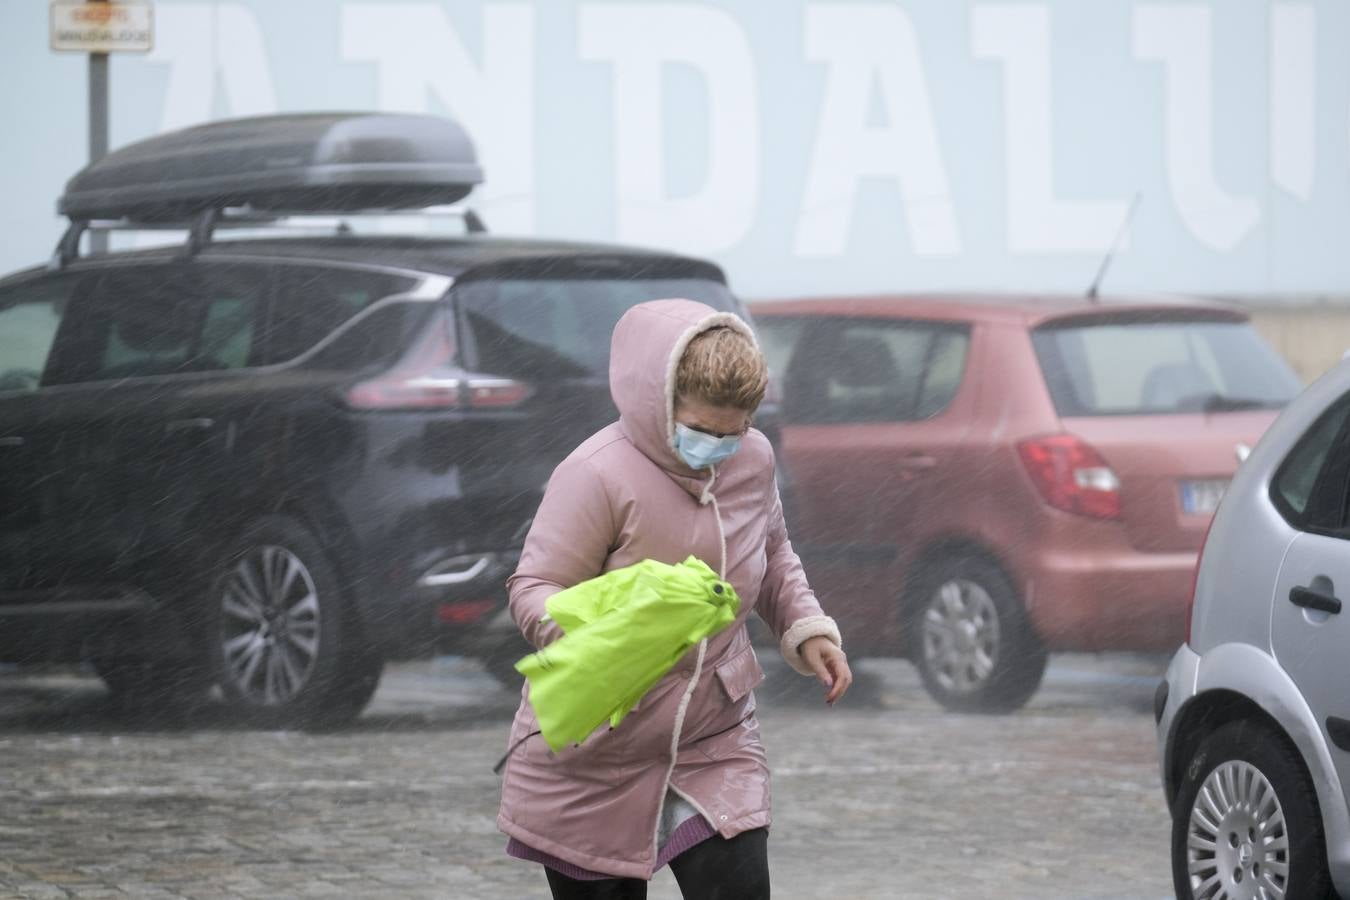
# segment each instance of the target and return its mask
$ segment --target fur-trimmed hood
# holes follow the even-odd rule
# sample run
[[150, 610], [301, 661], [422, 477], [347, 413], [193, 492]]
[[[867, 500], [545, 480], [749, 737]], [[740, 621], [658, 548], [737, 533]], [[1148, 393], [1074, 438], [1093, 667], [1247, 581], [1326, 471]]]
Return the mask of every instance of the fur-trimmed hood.
[[690, 342], [699, 334], [717, 327], [732, 327], [757, 345], [756, 337], [745, 321], [731, 312], [719, 312], [700, 302], [682, 299], [650, 301], [632, 307], [620, 320], [613, 331], [609, 375], [611, 395], [619, 412], [624, 434], [642, 453], [667, 472], [693, 494], [698, 495], [705, 489], [708, 476], [687, 466], [675, 450], [674, 396], [676, 372], [679, 362]]

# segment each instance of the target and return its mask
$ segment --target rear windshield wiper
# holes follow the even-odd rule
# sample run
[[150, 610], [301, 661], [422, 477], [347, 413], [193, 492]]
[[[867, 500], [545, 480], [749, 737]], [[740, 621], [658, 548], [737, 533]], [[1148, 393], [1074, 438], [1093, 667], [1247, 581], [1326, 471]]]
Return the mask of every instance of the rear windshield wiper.
[[1202, 408], [1207, 413], [1248, 410], [1269, 408], [1279, 405], [1276, 401], [1269, 399], [1263, 399], [1231, 397], [1216, 393], [1210, 395], [1204, 399]]

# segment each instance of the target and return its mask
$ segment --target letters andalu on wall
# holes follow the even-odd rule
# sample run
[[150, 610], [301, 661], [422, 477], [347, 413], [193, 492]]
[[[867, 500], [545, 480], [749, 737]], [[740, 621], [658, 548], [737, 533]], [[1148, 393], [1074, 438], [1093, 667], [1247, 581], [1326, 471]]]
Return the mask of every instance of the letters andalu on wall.
[[[210, 118], [302, 109], [369, 108], [452, 113], [475, 135], [488, 175], [475, 205], [494, 229], [657, 245], [711, 256], [728, 267], [738, 288], [750, 295], [926, 288], [1084, 289], [1137, 193], [1142, 199], [1106, 288], [1252, 293], [1338, 290], [1350, 282], [1350, 261], [1338, 243], [1350, 223], [1350, 54], [1350, 7], [1332, 0], [1169, 3], [1114, 0], [1023, 2], [704, 2], [639, 3], [501, 0], [291, 3], [162, 1], [155, 6], [155, 49], [144, 57], [117, 59], [113, 79], [113, 145]], [[82, 72], [73, 59], [27, 48], [27, 4], [5, 4], [0, 16], [4, 66], [24, 71], [32, 96], [0, 98], [11, 131], [37, 146], [70, 145], [68, 153], [6, 148], [0, 263], [7, 269], [45, 257], [59, 230], [51, 205], [61, 183], [82, 161]]]

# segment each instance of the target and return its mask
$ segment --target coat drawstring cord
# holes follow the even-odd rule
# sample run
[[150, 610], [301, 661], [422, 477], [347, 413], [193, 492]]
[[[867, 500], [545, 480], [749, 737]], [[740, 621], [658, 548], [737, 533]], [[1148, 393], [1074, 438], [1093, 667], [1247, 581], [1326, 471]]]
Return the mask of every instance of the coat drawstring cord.
[[[670, 790], [670, 782], [677, 760], [679, 743], [688, 706], [701, 677], [708, 643], [708, 639], [704, 638], [699, 642], [697, 655], [694, 668], [677, 710], [670, 746], [670, 761], [665, 775], [662, 802], [663, 806], [665, 793]], [[716, 467], [712, 467], [712, 474], [699, 497], [702, 505], [711, 505], [714, 511], [718, 527], [721, 555], [719, 578], [725, 582], [727, 561], [727, 541], [718, 503], [712, 489], [717, 477]], [[658, 810], [657, 822], [653, 834], [653, 847], [657, 844], [661, 816]]]
[[711, 476], [703, 488], [700, 498], [700, 505], [712, 505], [717, 523], [719, 536], [720, 554], [719, 579], [726, 581], [727, 555], [727, 538], [717, 498], [713, 492], [713, 488], [718, 477], [715, 465], [711, 470]]

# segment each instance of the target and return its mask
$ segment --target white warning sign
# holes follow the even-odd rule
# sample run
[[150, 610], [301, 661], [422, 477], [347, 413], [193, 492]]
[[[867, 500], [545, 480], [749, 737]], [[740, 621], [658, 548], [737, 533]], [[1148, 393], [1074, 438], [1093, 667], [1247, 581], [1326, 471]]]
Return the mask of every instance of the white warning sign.
[[97, 53], [128, 52], [149, 52], [153, 47], [153, 11], [149, 2], [84, 2], [80, 0], [53, 0], [50, 6], [50, 36], [52, 50]]

